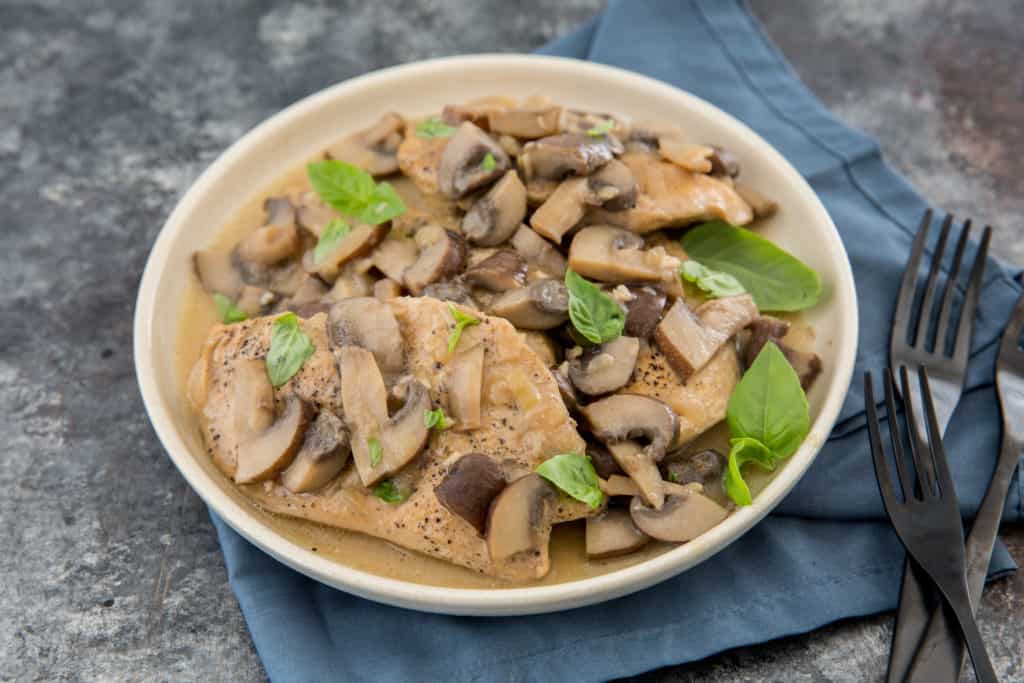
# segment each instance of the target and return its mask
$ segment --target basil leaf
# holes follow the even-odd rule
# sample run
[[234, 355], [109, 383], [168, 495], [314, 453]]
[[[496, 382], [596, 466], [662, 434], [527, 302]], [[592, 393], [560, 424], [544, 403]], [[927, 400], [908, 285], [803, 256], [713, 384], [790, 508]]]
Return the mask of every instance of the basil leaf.
[[270, 346], [266, 358], [268, 377], [275, 388], [281, 386], [299, 371], [306, 359], [314, 353], [315, 347], [310, 339], [299, 327], [298, 319], [294, 313], [288, 312], [278, 317], [273, 324]]
[[593, 509], [598, 508], [603, 501], [604, 495], [599, 486], [596, 472], [589, 458], [585, 456], [573, 453], [556, 455], [540, 464], [535, 471], [574, 499], [584, 502]]
[[247, 314], [239, 308], [236, 305], [229, 297], [219, 293], [213, 293], [213, 300], [219, 316], [223, 324], [230, 324], [243, 321], [248, 318]]
[[456, 308], [451, 302], [446, 303], [456, 323], [455, 329], [450, 334], [448, 338], [448, 352], [453, 353], [461, 337], [463, 330], [467, 327], [479, 324], [480, 320], [471, 315], [465, 313]]
[[491, 152], [487, 152], [482, 161], [481, 164], [482, 169], [486, 171], [491, 171], [495, 169], [496, 165], [496, 160]]
[[438, 116], [432, 116], [427, 119], [417, 124], [415, 128], [415, 133], [417, 137], [428, 139], [440, 137], [451, 137], [457, 129], [445, 123]]
[[424, 423], [428, 430], [434, 428], [441, 432], [451, 426], [444, 413], [443, 409], [439, 407], [438, 409], [424, 411]]
[[718, 298], [740, 295], [747, 292], [736, 278], [725, 272], [711, 270], [695, 259], [690, 259], [682, 263], [681, 270], [681, 275], [683, 279], [694, 284], [711, 297]]
[[621, 335], [625, 322], [625, 315], [620, 306], [609, 296], [603, 293], [598, 287], [570, 269], [566, 271], [565, 282], [569, 295], [569, 317], [576, 330], [588, 340], [595, 344], [611, 341]]
[[335, 218], [329, 223], [321, 234], [314, 250], [314, 264], [321, 264], [327, 257], [349, 233], [351, 229], [349, 225], [339, 218]]
[[776, 465], [779, 461], [763, 443], [754, 438], [746, 437], [730, 440], [731, 446], [728, 461], [728, 467], [724, 476], [724, 485], [726, 492], [737, 505], [752, 505], [752, 497], [748, 486], [742, 476], [741, 469], [743, 465], [749, 462], [753, 462], [768, 470], [774, 470]]
[[586, 131], [587, 135], [594, 137], [599, 137], [608, 134], [614, 128], [614, 123], [611, 119], [600, 122]]
[[379, 224], [402, 214], [406, 209], [404, 203], [392, 186], [387, 183], [376, 184], [370, 174], [351, 164], [338, 160], [325, 160], [307, 164], [307, 174], [314, 189], [325, 203], [342, 213], [368, 224]]
[[372, 491], [374, 495], [384, 501], [393, 504], [400, 503], [407, 499], [410, 494], [401, 490], [390, 480], [386, 480], [377, 484]]
[[371, 467], [375, 467], [380, 464], [382, 457], [382, 447], [378, 438], [374, 437], [367, 438], [367, 444]]
[[795, 257], [754, 232], [718, 221], [701, 224], [689, 232], [681, 240], [682, 246], [690, 257], [697, 260], [711, 270], [723, 272], [733, 276], [753, 297], [759, 309], [766, 311], [794, 311], [809, 308], [818, 301], [821, 288], [818, 274]]

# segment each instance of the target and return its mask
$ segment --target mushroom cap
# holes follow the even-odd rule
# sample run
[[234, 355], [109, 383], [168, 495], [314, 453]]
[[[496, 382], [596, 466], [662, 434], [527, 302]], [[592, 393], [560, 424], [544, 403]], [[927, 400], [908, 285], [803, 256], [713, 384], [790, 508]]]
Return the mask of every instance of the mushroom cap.
[[486, 529], [488, 513], [493, 500], [506, 486], [504, 475], [496, 463], [489, 457], [480, 453], [470, 453], [461, 457], [449, 466], [447, 473], [442, 481], [435, 489], [435, 494], [439, 502], [454, 514], [464, 519], [482, 535]]
[[353, 225], [349, 233], [345, 235], [331, 251], [317, 264], [314, 260], [315, 250], [311, 249], [306, 252], [303, 261], [303, 265], [308, 272], [316, 274], [326, 281], [332, 283], [339, 277], [343, 267], [351, 261], [368, 253], [383, 239], [387, 232], [387, 223], [377, 225], [359, 224]]
[[586, 519], [585, 546], [588, 559], [602, 559], [630, 553], [644, 547], [651, 539], [635, 525], [628, 510], [620, 508], [611, 508], [600, 514]]
[[713, 449], [706, 449], [695, 453], [689, 454], [678, 457], [674, 455], [664, 465], [670, 480], [679, 484], [700, 483], [706, 490], [715, 486], [720, 486], [722, 478], [726, 465], [726, 459], [724, 455]]
[[525, 218], [527, 209], [526, 188], [514, 170], [509, 170], [485, 195], [475, 201], [464, 217], [461, 225], [463, 234], [470, 243], [481, 246], [496, 246], [508, 240]]
[[463, 275], [463, 280], [468, 283], [495, 292], [502, 292], [507, 290], [520, 288], [525, 285], [527, 272], [527, 264], [524, 258], [516, 252], [508, 249], [499, 249], [483, 260], [467, 269]]
[[622, 151], [621, 144], [611, 136], [592, 136], [585, 133], [563, 133], [533, 141], [525, 145], [518, 161], [525, 178], [530, 179], [538, 177], [560, 180], [572, 175], [582, 176], [588, 175], [607, 163], [618, 153]]
[[657, 399], [639, 394], [621, 393], [611, 395], [587, 405], [582, 411], [596, 437], [608, 444], [643, 438], [648, 444], [645, 449], [655, 461], [660, 461], [669, 446], [676, 441], [679, 425], [678, 417], [669, 406]]
[[286, 401], [284, 413], [264, 431], [254, 435], [239, 444], [238, 460], [234, 478], [238, 484], [249, 483], [271, 479], [291, 463], [303, 443], [304, 435], [312, 412], [309, 405], [294, 395]]
[[340, 142], [327, 148], [326, 153], [327, 158], [341, 160], [354, 165], [375, 176], [387, 175], [398, 171], [397, 150], [403, 139], [404, 119], [395, 112], [387, 112], [370, 127], [347, 137]]
[[661, 318], [666, 302], [666, 294], [659, 289], [649, 286], [630, 287], [632, 298], [625, 303], [626, 315], [624, 333], [631, 336], [646, 339], [652, 336]]
[[563, 279], [567, 268], [567, 261], [560, 251], [528, 226], [521, 225], [511, 239], [511, 246], [530, 264], [552, 277]]
[[[439, 188], [442, 194], [451, 199], [458, 199], [481, 187], [485, 186], [504, 174], [510, 167], [509, 157], [497, 142], [471, 122], [465, 121], [459, 127], [455, 134], [450, 138], [441, 155], [437, 176]], [[484, 161], [489, 153], [494, 160], [493, 166], [488, 168]]]
[[710, 529], [725, 519], [730, 514], [728, 510], [701, 493], [694, 491], [683, 491], [668, 495], [660, 509], [656, 510], [646, 505], [640, 497], [635, 497], [630, 504], [630, 516], [639, 530], [653, 538], [665, 541], [679, 543], [689, 541]]
[[499, 568], [501, 574], [512, 579], [526, 580], [540, 578], [547, 574], [550, 564], [548, 548], [552, 523], [551, 516], [551, 505], [558, 498], [554, 487], [536, 473], [530, 473], [510, 483], [494, 498], [489, 510], [487, 528], [487, 546], [492, 563]]
[[659, 248], [645, 249], [643, 238], [627, 230], [605, 225], [594, 225], [583, 228], [573, 238], [569, 252], [569, 267], [585, 277], [609, 283], [674, 282], [679, 280], [680, 261]]
[[328, 410], [322, 410], [307, 430], [301, 447], [294, 460], [281, 474], [282, 484], [294, 493], [302, 493], [320, 488], [330, 482], [340, 473], [350, 456], [349, 435], [341, 419]]
[[238, 298], [245, 284], [234, 265], [231, 252], [217, 249], [197, 250], [193, 255], [193, 267], [197, 277], [205, 290], [210, 293], [219, 293], [233, 300]]
[[568, 293], [563, 282], [552, 279], [537, 280], [525, 288], [510, 290], [494, 299], [490, 306], [490, 313], [508, 320], [516, 327], [521, 329], [542, 330], [554, 328], [568, 320]]
[[416, 261], [404, 271], [404, 285], [415, 295], [421, 294], [427, 285], [446, 279], [461, 272], [465, 265], [467, 252], [463, 237], [438, 225], [433, 224], [422, 227], [416, 234], [416, 242], [421, 247]]
[[446, 280], [429, 284], [423, 288], [419, 296], [434, 298], [443, 301], [449, 301], [465, 305], [476, 309], [480, 306], [473, 297], [469, 287], [460, 277], [453, 280]]
[[589, 179], [573, 177], [562, 181], [541, 206], [536, 209], [530, 219], [530, 225], [538, 233], [555, 243], [560, 243], [564, 235], [580, 222], [585, 213], [585, 208], [590, 196]]
[[507, 109], [498, 109], [488, 112], [488, 122], [490, 131], [524, 139], [534, 139], [556, 134], [559, 130], [562, 108], [558, 106], [547, 106], [545, 107], [519, 107]]
[[635, 207], [638, 191], [637, 186], [631, 169], [619, 160], [613, 159], [587, 178], [587, 182], [589, 194], [588, 203], [601, 206], [610, 211], [618, 211]]
[[612, 476], [622, 474], [622, 470], [614, 458], [610, 451], [600, 444], [594, 443], [588, 443], [587, 450], [587, 454], [591, 461], [599, 477], [606, 479]]
[[583, 353], [570, 361], [568, 368], [569, 377], [577, 389], [590, 396], [596, 396], [615, 391], [626, 385], [632, 376], [639, 352], [640, 341], [634, 337], [620, 336], [610, 341], [586, 348]]
[[336, 348], [352, 345], [367, 348], [372, 354], [383, 375], [393, 376], [401, 372], [405, 362], [403, 342], [397, 319], [388, 304], [372, 297], [352, 297], [333, 303], [328, 314], [328, 333], [331, 344]]

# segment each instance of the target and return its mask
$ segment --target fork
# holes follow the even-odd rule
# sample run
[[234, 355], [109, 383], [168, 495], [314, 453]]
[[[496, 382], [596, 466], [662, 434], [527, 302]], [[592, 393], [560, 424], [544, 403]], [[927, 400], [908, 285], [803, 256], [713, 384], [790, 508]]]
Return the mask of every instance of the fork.
[[[967, 538], [967, 563], [969, 595], [972, 609], [976, 610], [980, 600], [1009, 485], [1024, 445], [1024, 429], [1021, 424], [1024, 413], [1024, 351], [1020, 347], [1021, 334], [1024, 329], [1024, 295], [1018, 299], [1003, 336], [996, 363], [996, 381], [1002, 414], [1003, 435], [999, 456], [990, 483]], [[909, 680], [930, 683], [945, 680], [958, 680], [963, 664], [963, 645], [941, 610], [935, 609], [910, 671]]]
[[[954, 219], [948, 214], [943, 222], [928, 274], [920, 308], [915, 307], [919, 267], [933, 217], [930, 208], [923, 215], [902, 280], [890, 338], [890, 367], [908, 366], [913, 370], [927, 366], [932, 380], [938, 425], [944, 433], [959, 400], [965, 380], [973, 325], [992, 230], [986, 227], [974, 260], [955, 332], [953, 326], [953, 298], [971, 228], [971, 220], [965, 220], [942, 295], [938, 319], [933, 314], [941, 264]], [[933, 602], [924, 591], [908, 559], [904, 568], [900, 598], [886, 680], [890, 683], [904, 682], [928, 624]], [[917, 422], [914, 428], [920, 438], [926, 431], [923, 422]], [[921, 396], [913, 387], [914, 399], [920, 403]], [[953, 331], [951, 349], [947, 342]]]
[[909, 434], [908, 442], [916, 475], [916, 487], [907, 468], [896, 410], [893, 372], [887, 369], [885, 375], [885, 394], [890, 436], [902, 492], [902, 500], [898, 497], [890, 475], [885, 451], [882, 443], [870, 372], [865, 373], [865, 397], [871, 452], [881, 497], [894, 528], [909, 555], [932, 581], [955, 618], [966, 643], [979, 683], [994, 683], [998, 680], [987, 654], [971, 608], [966, 576], [966, 555], [958, 501], [943, 446], [927, 372], [924, 367], [919, 368], [919, 392], [922, 397], [927, 421], [927, 439], [919, 437], [913, 425], [917, 425], [907, 368], [903, 365], [900, 369], [903, 402]]

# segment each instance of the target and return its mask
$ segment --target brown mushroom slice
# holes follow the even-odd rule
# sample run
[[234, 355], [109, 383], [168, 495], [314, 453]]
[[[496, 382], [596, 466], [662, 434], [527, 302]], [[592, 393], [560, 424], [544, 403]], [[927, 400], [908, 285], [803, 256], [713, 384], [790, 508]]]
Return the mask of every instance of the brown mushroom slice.
[[630, 506], [630, 515], [633, 521], [640, 530], [653, 538], [664, 541], [679, 543], [690, 541], [723, 521], [729, 514], [728, 510], [700, 492], [690, 490], [668, 495], [660, 509], [653, 509], [644, 503], [641, 497], [634, 498]]
[[455, 430], [466, 431], [479, 428], [481, 424], [481, 408], [484, 360], [484, 346], [480, 344], [458, 353], [449, 364], [449, 375], [447, 384], [448, 394], [448, 406], [455, 423]]
[[712, 148], [713, 153], [709, 158], [712, 167], [710, 172], [712, 175], [727, 176], [734, 178], [740, 174], [740, 165], [738, 159], [728, 150], [716, 145], [708, 145]]
[[619, 137], [624, 136], [627, 131], [627, 123], [614, 115], [606, 113], [585, 111], [574, 109], [566, 109], [563, 114], [560, 128], [567, 133], [585, 134], [595, 129], [603, 130], [608, 129], [610, 134]]
[[657, 463], [645, 449], [638, 443], [634, 441], [624, 441], [607, 444], [608, 449], [621, 469], [636, 485], [642, 496], [648, 503], [656, 508], [660, 508], [663, 503], [665, 495], [665, 483], [662, 478]]
[[356, 346], [370, 350], [375, 360], [375, 364], [385, 376], [394, 376], [403, 370], [405, 359], [402, 335], [396, 318], [389, 305], [375, 298], [369, 297], [355, 297], [342, 300], [332, 305], [328, 317], [328, 331], [330, 343], [336, 348]]
[[605, 510], [606, 511], [594, 517], [586, 518], [585, 545], [588, 559], [597, 560], [628, 554], [636, 551], [643, 547], [650, 541], [650, 537], [638, 529], [627, 510], [619, 508]]
[[282, 307], [287, 310], [292, 310], [301, 305], [320, 301], [330, 290], [325, 283], [316, 276], [307, 273], [302, 276], [300, 283], [294, 294], [282, 303]]
[[646, 339], [652, 336], [660, 321], [666, 302], [666, 295], [662, 291], [650, 286], [632, 287], [630, 291], [632, 298], [625, 302], [626, 316], [624, 334]]
[[450, 301], [478, 309], [479, 305], [474, 299], [467, 284], [459, 279], [433, 283], [424, 287], [420, 295], [421, 296], [434, 298], [443, 301]]
[[699, 483], [706, 489], [721, 485], [723, 473], [727, 463], [725, 456], [713, 449], [706, 449], [699, 452], [680, 456], [669, 456], [672, 460], [667, 460], [664, 466], [669, 481], [679, 484]]
[[549, 544], [552, 521], [551, 507], [557, 500], [557, 493], [552, 485], [535, 473], [530, 473], [510, 483], [494, 499], [489, 510], [487, 528], [487, 542], [490, 559], [500, 574], [511, 580], [527, 580], [543, 578], [550, 570]]
[[415, 236], [415, 241], [420, 250], [418, 257], [414, 264], [405, 269], [403, 277], [405, 286], [415, 295], [420, 295], [425, 287], [430, 284], [458, 274], [465, 266], [467, 252], [465, 242], [461, 236], [436, 224], [430, 224], [419, 229]]
[[568, 412], [574, 415], [578, 414], [582, 403], [574, 387], [568, 378], [566, 365], [564, 362], [560, 367], [552, 368], [551, 372], [559, 392], [561, 398]]
[[276, 299], [276, 295], [272, 292], [268, 290], [250, 285], [245, 285], [242, 289], [235, 304], [237, 308], [244, 312], [249, 318], [258, 317], [268, 311]]
[[808, 390], [822, 370], [821, 358], [814, 352], [797, 349], [783, 341], [790, 328], [789, 322], [768, 316], [760, 316], [749, 325], [750, 336], [744, 347], [743, 359], [744, 367], [749, 368], [767, 341], [772, 341], [777, 345], [796, 372], [804, 390]]
[[269, 197], [264, 200], [265, 225], [296, 226], [297, 212], [296, 208], [288, 197], [284, 196], [279, 196], [275, 197]]
[[562, 109], [556, 105], [539, 108], [516, 108], [496, 110], [487, 113], [490, 132], [508, 135], [525, 139], [535, 139], [553, 135], [559, 132]]
[[654, 340], [674, 368], [684, 380], [703, 367], [728, 340], [758, 316], [757, 307], [750, 295], [745, 294], [717, 299], [706, 302], [694, 313], [683, 299], [678, 299], [664, 316], [655, 331]]
[[238, 257], [246, 261], [264, 266], [271, 266], [296, 255], [301, 245], [298, 231], [292, 223], [287, 225], [267, 225], [259, 228], [240, 241], [236, 248]]
[[299, 225], [313, 235], [318, 237], [330, 222], [340, 217], [339, 213], [324, 202], [317, 192], [310, 191], [302, 194], [296, 213]]
[[657, 282], [666, 287], [679, 285], [679, 270], [681, 263], [678, 258], [671, 256], [661, 247], [646, 249], [643, 238], [629, 231], [609, 226], [596, 225], [583, 228], [573, 238], [569, 252], [569, 267], [581, 275], [604, 282], [613, 283]]
[[504, 318], [520, 329], [539, 330], [551, 329], [564, 323], [568, 318], [568, 293], [565, 286], [560, 280], [544, 279], [535, 282], [524, 288], [507, 291], [491, 302], [490, 314]]
[[323, 297], [324, 301], [336, 302], [350, 298], [372, 296], [373, 292], [374, 276], [368, 271], [372, 264], [368, 263], [369, 259], [359, 259], [347, 262], [341, 269], [329, 292]]
[[[503, 175], [510, 167], [509, 157], [497, 143], [478, 127], [468, 121], [461, 124], [456, 132], [449, 140], [442, 153], [437, 174], [439, 188], [442, 194], [451, 199], [459, 199], [479, 188], [484, 187]], [[494, 164], [486, 163], [485, 159], [493, 159]]]
[[354, 165], [375, 176], [392, 174], [398, 170], [397, 151], [403, 139], [402, 132], [405, 123], [400, 115], [390, 112], [384, 114], [377, 122], [368, 128], [352, 135], [326, 149], [327, 158], [340, 160]]
[[525, 285], [527, 270], [527, 264], [524, 258], [516, 252], [508, 249], [500, 249], [478, 263], [467, 269], [461, 278], [469, 284], [495, 292], [500, 292], [520, 288]]
[[639, 341], [636, 337], [620, 336], [608, 342], [589, 347], [569, 362], [568, 371], [569, 377], [575, 387], [588, 396], [597, 396], [612, 392], [626, 385], [632, 377], [639, 351]]
[[551, 195], [560, 184], [560, 180], [541, 178], [532, 178], [525, 182], [527, 202], [528, 206], [536, 208], [544, 203]]
[[603, 479], [618, 475], [622, 475], [623, 471], [607, 448], [598, 443], [588, 443], [586, 449], [586, 453], [599, 477]]
[[713, 165], [711, 159], [715, 154], [715, 150], [710, 146], [688, 143], [674, 137], [661, 136], [658, 147], [661, 156], [682, 168], [696, 173], [707, 174], [712, 173]]
[[606, 208], [611, 211], [617, 211], [631, 208], [635, 205], [637, 197], [637, 186], [631, 169], [620, 161], [614, 158], [597, 171], [588, 177], [588, 184], [589, 194], [588, 203]]
[[616, 153], [621, 152], [621, 147], [615, 139], [608, 136], [593, 136], [577, 133], [567, 133], [542, 138], [526, 144], [518, 159], [519, 166], [527, 180], [535, 178], [544, 178], [560, 180], [572, 175], [583, 176], [588, 175], [610, 161]]
[[480, 453], [468, 453], [450, 465], [444, 479], [434, 490], [438, 501], [446, 508], [472, 525], [481, 535], [485, 534], [489, 509], [493, 500], [499, 495], [506, 486], [504, 475], [494, 460]]
[[389, 237], [377, 245], [372, 254], [372, 264], [387, 277], [396, 282], [403, 282], [405, 270], [416, 262], [419, 252], [415, 240], [405, 237]]
[[751, 207], [754, 217], [758, 219], [765, 219], [774, 215], [778, 209], [778, 203], [771, 199], [752, 187], [744, 183], [737, 181], [734, 185], [735, 192]]
[[495, 246], [503, 243], [510, 238], [525, 217], [527, 209], [526, 188], [514, 170], [509, 170], [501, 179], [490, 188], [484, 196], [476, 200], [464, 217], [461, 225], [463, 234], [470, 243], [481, 246]]
[[308, 250], [304, 258], [303, 264], [307, 272], [313, 273], [330, 283], [334, 283], [345, 264], [370, 252], [384, 237], [387, 231], [386, 224], [371, 225], [365, 224], [351, 224], [351, 229], [323, 259], [320, 263], [314, 261], [315, 250]]
[[620, 474], [611, 474], [603, 481], [598, 481], [603, 492], [610, 497], [633, 497], [641, 495], [640, 489], [631, 477]]
[[312, 412], [308, 405], [296, 396], [291, 396], [287, 401], [282, 415], [273, 422], [266, 430], [240, 442], [238, 450], [238, 460], [234, 478], [236, 483], [243, 484], [266, 480], [274, 477], [291, 463], [302, 445], [306, 429]]
[[233, 388], [231, 406], [230, 428], [234, 430], [237, 442], [241, 443], [253, 435], [262, 433], [268, 429], [274, 421], [275, 415], [274, 391], [267, 374], [265, 361], [261, 359], [238, 359], [232, 363], [233, 374], [232, 379]]
[[511, 243], [514, 249], [530, 264], [549, 275], [560, 279], [564, 277], [567, 267], [566, 259], [554, 246], [526, 225], [521, 225], [511, 239]]
[[584, 216], [589, 190], [587, 178], [571, 178], [562, 182], [542, 205], [531, 215], [530, 224], [536, 232], [557, 244], [561, 242], [562, 237], [574, 227]]
[[350, 456], [349, 435], [341, 419], [328, 410], [320, 412], [307, 430], [302, 445], [293, 462], [281, 474], [282, 484], [294, 493], [304, 493], [321, 488], [330, 482], [342, 471]]
[[375, 298], [381, 301], [387, 301], [401, 296], [402, 292], [402, 286], [389, 278], [384, 278], [374, 283], [373, 290], [373, 294]]
[[231, 252], [213, 249], [195, 251], [193, 255], [193, 267], [197, 277], [205, 290], [210, 293], [219, 293], [233, 300], [238, 298], [245, 284], [239, 272], [234, 266]]

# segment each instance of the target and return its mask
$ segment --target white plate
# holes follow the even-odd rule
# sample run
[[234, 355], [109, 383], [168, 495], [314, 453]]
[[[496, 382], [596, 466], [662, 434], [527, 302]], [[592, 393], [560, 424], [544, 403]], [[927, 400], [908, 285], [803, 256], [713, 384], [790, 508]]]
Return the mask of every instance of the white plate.
[[[505, 615], [550, 612], [600, 602], [648, 587], [706, 560], [747, 531], [777, 505], [810, 466], [833, 425], [846, 392], [854, 364], [858, 324], [854, 286], [848, 258], [831, 219], [807, 183], [785, 159], [747, 126], [702, 100], [663, 83], [622, 70], [569, 59], [534, 56], [485, 55], [439, 59], [386, 69], [335, 85], [293, 105], [256, 127], [224, 152], [189, 189], [166, 222], [149, 257], [140, 287], [135, 318], [135, 364], [143, 399], [159, 439], [189, 484], [232, 528], [283, 563], [326, 584], [369, 599], [413, 609], [454, 614]], [[570, 106], [623, 114], [637, 121], [669, 121], [680, 125], [693, 140], [714, 142], [728, 148], [741, 160], [744, 179], [779, 202], [782, 211], [759, 230], [816, 269], [824, 283], [822, 301], [805, 317], [817, 330], [817, 348], [825, 368], [809, 395], [813, 421], [809, 437], [754, 501], [699, 538], [640, 564], [593, 578], [549, 586], [500, 589], [441, 588], [380, 577], [335, 563], [274, 533], [241, 498], [229, 496], [199, 460], [206, 458], [176, 373], [175, 347], [182, 293], [191, 276], [190, 252], [212, 241], [220, 227], [247, 201], [287, 170], [309, 158], [342, 134], [367, 125], [388, 109], [415, 116], [438, 111], [444, 105], [492, 94], [527, 95], [544, 94]]]

